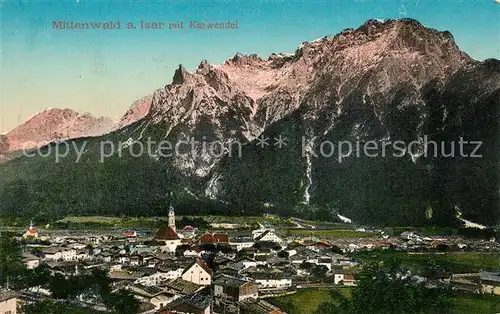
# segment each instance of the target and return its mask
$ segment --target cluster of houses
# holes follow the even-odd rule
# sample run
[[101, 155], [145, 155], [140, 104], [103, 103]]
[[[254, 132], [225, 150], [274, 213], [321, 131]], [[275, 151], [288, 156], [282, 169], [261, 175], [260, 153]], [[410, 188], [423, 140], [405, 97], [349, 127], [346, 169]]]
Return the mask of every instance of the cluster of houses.
[[[189, 225], [177, 230], [174, 210], [170, 209], [168, 224], [150, 235], [131, 230], [118, 234], [88, 234], [56, 236], [39, 241], [29, 241], [22, 258], [28, 268], [33, 269], [43, 264], [47, 265], [53, 274], [72, 276], [86, 273], [95, 268], [106, 269], [115, 289], [127, 289], [141, 302], [144, 313], [209, 313], [215, 309], [222, 312], [237, 312], [245, 309], [253, 313], [278, 313], [279, 309], [266, 301], [267, 297], [291, 293], [301, 288], [316, 285], [330, 286], [335, 285], [354, 286], [358, 263], [347, 256], [348, 252], [388, 248], [410, 250], [415, 246], [432, 248], [447, 243], [465, 249], [468, 244], [459, 239], [422, 238], [412, 233], [404, 233], [398, 237], [370, 237], [354, 240], [341, 238], [326, 242], [312, 237], [288, 237], [284, 239], [272, 228], [263, 226], [246, 234], [236, 233], [231, 236], [223, 232], [207, 232], [200, 234], [195, 227]], [[480, 273], [467, 276], [451, 278], [449, 283], [459, 287], [466, 287], [476, 292], [500, 294], [499, 273]], [[40, 239], [37, 230], [32, 224], [24, 235], [24, 239]], [[487, 245], [495, 246], [496, 242]]]
[[[145, 308], [160, 313], [208, 313], [210, 307], [223, 307], [228, 310], [257, 309], [264, 314], [279, 310], [262, 297], [289, 293], [301, 285], [305, 285], [329, 278], [329, 284], [355, 285], [353, 266], [358, 265], [346, 256], [332, 251], [328, 243], [316, 241], [288, 242], [281, 238], [272, 228], [260, 228], [247, 235], [229, 237], [228, 233], [209, 233], [197, 234], [199, 230], [189, 225], [177, 231], [174, 211], [170, 210], [168, 226], [159, 229], [153, 236], [142, 236], [135, 231], [126, 231], [120, 235], [90, 234], [57, 236], [51, 238], [50, 242], [27, 244], [23, 257], [27, 268], [35, 268], [42, 264], [47, 265], [53, 274], [68, 276], [86, 273], [97, 267], [107, 270], [115, 288], [126, 288], [145, 304]], [[31, 225], [24, 237], [38, 237], [38, 231]]]

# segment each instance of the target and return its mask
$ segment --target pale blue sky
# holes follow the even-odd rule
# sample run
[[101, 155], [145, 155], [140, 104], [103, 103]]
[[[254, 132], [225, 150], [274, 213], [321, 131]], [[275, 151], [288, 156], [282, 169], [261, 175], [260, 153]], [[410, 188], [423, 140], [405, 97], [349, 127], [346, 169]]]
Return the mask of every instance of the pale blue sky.
[[[356, 28], [370, 18], [415, 18], [431, 28], [451, 31], [459, 47], [476, 59], [500, 58], [500, 5], [493, 0], [477, 1], [305, 1], [183, 1], [179, 0], [151, 1], [23, 1], [4, 0], [1, 4], [1, 36], [0, 44], [2, 63], [0, 118], [0, 132], [8, 130], [35, 113], [48, 107], [68, 108], [116, 118], [125, 112], [133, 101], [170, 82], [175, 68], [180, 63], [192, 70], [203, 58], [212, 63], [220, 63], [237, 53], [256, 53], [264, 57], [273, 52], [293, 52], [301, 42], [335, 34], [346, 28]], [[231, 30], [125, 30], [124, 25], [128, 22], [139, 22], [140, 20], [170, 23], [176, 21], [238, 21], [239, 28]], [[52, 28], [52, 20], [90, 22], [121, 21], [121, 30], [58, 30]]]

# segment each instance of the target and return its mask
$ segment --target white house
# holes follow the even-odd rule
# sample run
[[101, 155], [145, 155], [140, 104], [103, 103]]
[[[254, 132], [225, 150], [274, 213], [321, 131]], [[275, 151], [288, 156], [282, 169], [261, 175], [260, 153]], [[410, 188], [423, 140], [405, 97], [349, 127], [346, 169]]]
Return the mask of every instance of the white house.
[[86, 242], [93, 244], [96, 244], [97, 245], [101, 243], [102, 239], [100, 237], [96, 236], [90, 236], [86, 238]]
[[261, 278], [255, 279], [255, 282], [260, 285], [259, 286], [260, 289], [275, 289], [279, 290], [282, 289], [286, 289], [292, 286], [292, 279], [290, 278], [269, 278], [263, 277]]
[[122, 269], [122, 265], [120, 264], [116, 264], [111, 266], [110, 265], [109, 270], [110, 272], [117, 271], [121, 271]]
[[0, 313], [11, 314], [16, 314], [17, 312], [17, 301], [16, 297], [13, 293], [9, 292], [1, 292], [0, 290]]
[[251, 241], [246, 241], [248, 242], [232, 242], [228, 243], [233, 247], [236, 248], [237, 251], [239, 251], [245, 248], [249, 248], [253, 246], [255, 242]]
[[87, 249], [83, 249], [81, 250], [76, 250], [76, 259], [79, 260], [92, 260], [94, 258], [90, 251], [86, 250]]
[[243, 265], [244, 269], [246, 269], [252, 267], [256, 267], [258, 264], [258, 262], [252, 259], [246, 258], [244, 259], [239, 262]]
[[61, 259], [65, 261], [73, 261], [77, 259], [76, 252], [76, 250], [74, 249], [66, 249], [68, 250], [63, 250], [61, 253]]
[[273, 242], [277, 243], [282, 244], [285, 242], [277, 235], [276, 235], [274, 231], [270, 230], [265, 230], [264, 232], [259, 234], [256, 238], [253, 239], [256, 241]]
[[56, 248], [52, 247], [47, 249], [43, 250], [44, 255], [44, 259], [50, 260], [54, 260], [73, 261], [77, 260], [76, 250], [71, 248]]
[[355, 286], [356, 284], [354, 276], [351, 272], [343, 270], [336, 270], [334, 274], [334, 284], [340, 285], [351, 286]]
[[118, 261], [122, 264], [129, 264], [130, 262], [130, 257], [126, 255], [120, 255]]
[[252, 231], [252, 236], [254, 240], [264, 233], [264, 232], [269, 231], [275, 232], [275, 229], [271, 228], [266, 229], [262, 225], [261, 228], [257, 229]]
[[240, 227], [240, 224], [236, 223], [211, 223], [210, 226], [215, 229], [236, 229]]
[[193, 249], [189, 249], [185, 251], [184, 251], [183, 255], [185, 256], [183, 257], [200, 257], [202, 252], [200, 251], [202, 250]]
[[28, 253], [23, 253], [22, 255], [24, 264], [26, 265], [27, 269], [33, 269], [39, 266], [40, 262], [40, 258], [32, 254]]
[[74, 243], [68, 244], [68, 247], [78, 250], [83, 249], [86, 247], [86, 244], [75, 242]]
[[157, 272], [155, 273], [147, 276], [143, 276], [137, 279], [134, 283], [139, 284], [146, 286], [156, 286], [168, 280], [167, 279], [166, 273], [162, 272]]
[[184, 269], [180, 268], [177, 269], [171, 270], [170, 270], [166, 272], [162, 271], [157, 272], [147, 276], [143, 276], [135, 281], [136, 284], [141, 284], [145, 286], [155, 286], [167, 281], [174, 280], [182, 276]]
[[31, 260], [26, 260], [25, 263], [27, 269], [33, 269], [39, 266], [40, 262], [40, 260], [38, 259], [29, 259]]
[[182, 238], [193, 238], [197, 235], [196, 234], [197, 229], [194, 227], [189, 225], [187, 226], [186, 226], [178, 233], [184, 237]]
[[167, 280], [174, 280], [181, 277], [184, 271], [184, 269], [182, 268], [177, 268], [179, 269], [175, 269], [169, 270], [169, 271], [165, 273]]
[[181, 277], [184, 280], [192, 282], [199, 285], [211, 285], [211, 280], [212, 272], [210, 268], [199, 258], [197, 258], [196, 261], [186, 268]]

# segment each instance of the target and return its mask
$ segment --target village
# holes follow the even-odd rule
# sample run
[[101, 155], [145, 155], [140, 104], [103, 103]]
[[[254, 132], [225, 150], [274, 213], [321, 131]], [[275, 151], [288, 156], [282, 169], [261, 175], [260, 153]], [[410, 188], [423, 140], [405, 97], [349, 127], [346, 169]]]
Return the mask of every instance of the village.
[[[199, 232], [197, 227], [191, 225], [177, 226], [175, 210], [170, 208], [167, 225], [151, 232], [136, 230], [125, 230], [120, 233], [92, 232], [74, 232], [69, 235], [45, 235], [32, 224], [17, 240], [27, 242], [22, 253], [23, 262], [28, 269], [34, 269], [43, 265], [50, 268], [51, 275], [58, 274], [68, 277], [89, 273], [94, 269], [102, 269], [106, 271], [114, 289], [127, 289], [140, 303], [140, 313], [285, 313], [275, 298], [293, 294], [302, 289], [314, 287], [329, 287], [346, 288], [356, 286], [356, 275], [363, 260], [357, 253], [388, 251], [398, 251], [418, 255], [424, 251], [439, 254], [448, 251], [500, 252], [500, 244], [494, 239], [487, 241], [472, 240], [459, 237], [420, 236], [413, 232], [404, 232], [395, 237], [362, 228], [356, 231], [374, 234], [358, 238], [342, 237], [326, 240], [320, 237], [303, 235], [286, 235], [271, 226], [259, 224], [259, 228], [246, 232], [233, 232], [234, 225], [230, 223], [212, 225], [216, 230], [226, 229], [226, 232]], [[442, 284], [472, 293], [500, 295], [500, 272], [480, 270], [474, 273], [447, 273], [432, 279], [424, 277], [420, 280], [428, 280], [430, 285]], [[1, 313], [22, 313], [22, 306], [41, 299], [51, 298], [51, 292], [43, 287], [33, 287], [27, 290], [0, 292]], [[97, 310], [107, 309], [91, 298], [81, 296], [77, 301], [79, 305]]]

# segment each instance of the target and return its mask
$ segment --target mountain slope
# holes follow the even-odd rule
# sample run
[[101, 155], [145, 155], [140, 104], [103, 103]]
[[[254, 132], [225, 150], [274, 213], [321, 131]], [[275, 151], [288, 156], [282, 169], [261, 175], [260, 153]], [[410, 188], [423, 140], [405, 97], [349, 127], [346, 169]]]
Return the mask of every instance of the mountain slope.
[[[0, 167], [0, 212], [58, 213], [157, 215], [166, 212], [171, 201], [182, 212], [218, 211], [226, 213], [257, 212], [271, 209], [282, 214], [331, 219], [333, 211], [341, 212], [355, 221], [382, 224], [433, 224], [448, 225], [454, 223], [454, 207], [459, 206], [466, 218], [490, 224], [498, 221], [498, 175], [500, 68], [498, 60], [474, 61], [457, 47], [450, 33], [426, 28], [416, 21], [406, 19], [381, 22], [370, 20], [355, 30], [346, 30], [333, 37], [303, 43], [293, 55], [274, 54], [266, 60], [254, 55], [238, 55], [218, 66], [203, 61], [193, 74], [181, 67], [175, 72], [172, 83], [154, 92], [139, 120], [101, 137], [69, 142], [86, 151], [77, 163], [75, 151], [58, 163], [52, 158], [18, 158]], [[427, 140], [435, 140], [447, 147], [461, 138], [484, 142], [479, 151], [484, 158], [447, 157], [424, 154]], [[374, 158], [357, 149], [339, 156], [339, 141], [363, 145], [371, 140], [376, 143], [415, 142], [411, 150], [399, 150], [391, 144], [387, 147], [386, 156]], [[171, 156], [158, 144], [162, 141], [173, 146], [180, 142], [181, 149]], [[333, 143], [336, 153], [325, 157], [325, 144]], [[274, 138], [286, 137], [286, 146], [276, 147]], [[202, 143], [226, 148], [224, 155]], [[261, 147], [259, 137], [268, 138], [268, 146]], [[149, 151], [136, 154], [150, 142]], [[431, 219], [424, 218], [430, 208], [433, 214]], [[50, 144], [45, 150], [53, 149], [56, 144]]]

